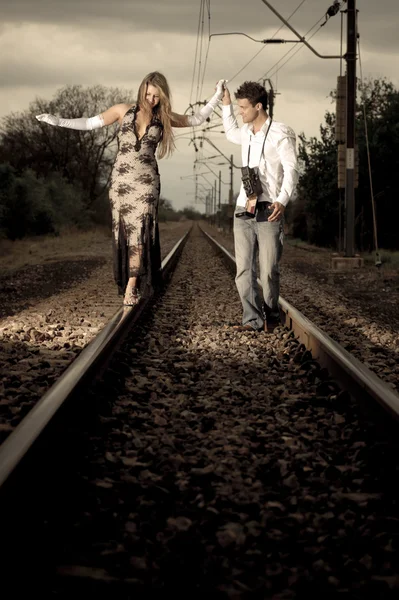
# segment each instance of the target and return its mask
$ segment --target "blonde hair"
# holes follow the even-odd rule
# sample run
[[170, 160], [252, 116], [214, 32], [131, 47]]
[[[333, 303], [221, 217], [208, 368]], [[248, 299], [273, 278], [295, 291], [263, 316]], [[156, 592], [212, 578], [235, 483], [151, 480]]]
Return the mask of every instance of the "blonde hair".
[[157, 88], [159, 95], [159, 103], [155, 108], [154, 113], [161, 122], [163, 126], [163, 135], [159, 144], [158, 153], [158, 158], [162, 158], [171, 155], [175, 148], [174, 136], [171, 123], [171, 92], [167, 81], [164, 75], [158, 72], [150, 72], [143, 80], [140, 85], [138, 92], [138, 103], [141, 110], [151, 119], [152, 112], [147, 102], [146, 97], [148, 85], [152, 85]]

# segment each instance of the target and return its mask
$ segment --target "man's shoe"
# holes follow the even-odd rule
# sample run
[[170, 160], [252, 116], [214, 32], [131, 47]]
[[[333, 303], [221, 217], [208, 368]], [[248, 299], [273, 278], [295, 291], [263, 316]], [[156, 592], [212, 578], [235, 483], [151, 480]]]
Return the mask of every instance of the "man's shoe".
[[281, 326], [281, 321], [277, 319], [270, 320], [270, 319], [266, 321], [265, 322], [265, 331], [269, 333], [273, 333], [276, 328], [280, 326]]

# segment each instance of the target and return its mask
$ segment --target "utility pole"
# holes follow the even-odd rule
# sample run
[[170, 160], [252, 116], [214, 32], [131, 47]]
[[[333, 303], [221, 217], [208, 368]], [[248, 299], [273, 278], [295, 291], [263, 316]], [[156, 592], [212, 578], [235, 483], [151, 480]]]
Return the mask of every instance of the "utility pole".
[[220, 232], [221, 218], [221, 170], [219, 170], [219, 183], [218, 202], [218, 214], [217, 223], [218, 229]]
[[345, 224], [345, 255], [348, 257], [354, 257], [354, 239], [355, 217], [355, 122], [356, 100], [356, 58], [357, 24], [356, 0], [347, 0], [347, 51], [346, 55], [347, 69], [346, 117], [346, 167], [345, 190], [345, 211], [346, 215]]
[[229, 229], [230, 233], [233, 229], [234, 212], [233, 203], [233, 154], [231, 154], [230, 159], [230, 181], [229, 200], [228, 215], [227, 215], [229, 227]]
[[230, 160], [230, 164], [229, 168], [230, 172], [230, 181], [229, 200], [229, 205], [232, 206], [233, 202], [233, 155], [231, 155]]
[[213, 210], [214, 218], [213, 216], [214, 222], [213, 224], [216, 225], [216, 221], [217, 205], [217, 181], [215, 178], [214, 183], [214, 201]]
[[211, 223], [213, 223], [214, 208], [215, 198], [215, 190], [213, 186], [212, 185], [211, 198]]
[[[345, 143], [342, 144], [345, 155], [342, 161], [345, 165], [345, 257], [333, 256], [332, 261], [332, 267], [337, 268], [350, 266], [359, 267], [364, 264], [364, 259], [354, 254], [355, 204], [355, 188], [356, 182], [355, 133], [356, 89], [356, 67], [357, 19], [356, 0], [344, 0], [347, 4], [347, 51], [344, 57], [340, 55], [321, 55], [294, 29], [290, 23], [281, 16], [268, 0], [261, 0], [297, 37], [298, 41], [302, 43], [317, 56], [324, 59], [346, 59], [346, 113], [345, 122], [346, 136]], [[340, 4], [339, 0], [335, 0], [326, 13], [326, 20], [338, 13]], [[265, 44], [271, 40], [264, 40]], [[340, 189], [342, 184], [338, 181]]]
[[218, 201], [218, 209], [220, 212], [221, 208], [221, 170], [219, 170], [219, 184]]

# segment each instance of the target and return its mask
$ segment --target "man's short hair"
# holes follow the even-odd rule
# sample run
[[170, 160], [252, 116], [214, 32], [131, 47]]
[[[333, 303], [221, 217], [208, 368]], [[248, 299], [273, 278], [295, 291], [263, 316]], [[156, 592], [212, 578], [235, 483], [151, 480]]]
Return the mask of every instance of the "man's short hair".
[[254, 106], [258, 103], [262, 104], [264, 110], [267, 110], [268, 104], [268, 95], [266, 89], [259, 83], [250, 81], [246, 81], [239, 87], [235, 93], [235, 99], [248, 99], [252, 106]]

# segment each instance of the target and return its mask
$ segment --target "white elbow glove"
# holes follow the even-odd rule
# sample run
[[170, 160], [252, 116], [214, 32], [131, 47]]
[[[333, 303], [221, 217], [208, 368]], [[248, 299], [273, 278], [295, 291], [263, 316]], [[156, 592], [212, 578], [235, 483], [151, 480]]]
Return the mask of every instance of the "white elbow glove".
[[100, 128], [104, 126], [104, 121], [101, 115], [97, 115], [93, 117], [89, 118], [81, 117], [83, 118], [69, 119], [65, 119], [54, 115], [48, 114], [43, 114], [36, 116], [36, 120], [47, 123], [53, 126], [58, 126], [78, 130], [86, 130], [86, 131], [95, 129]]
[[216, 91], [214, 95], [211, 99], [200, 111], [193, 115], [188, 117], [188, 121], [190, 126], [197, 126], [202, 124], [212, 113], [214, 109], [223, 97], [224, 93], [224, 87], [227, 82], [227, 80], [222, 79], [217, 82]]

